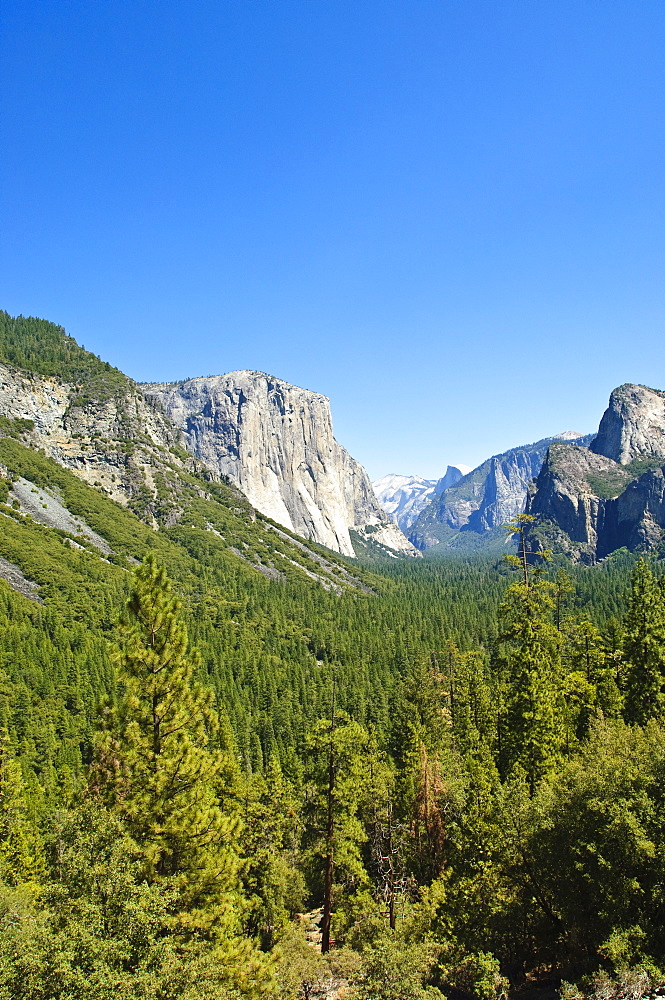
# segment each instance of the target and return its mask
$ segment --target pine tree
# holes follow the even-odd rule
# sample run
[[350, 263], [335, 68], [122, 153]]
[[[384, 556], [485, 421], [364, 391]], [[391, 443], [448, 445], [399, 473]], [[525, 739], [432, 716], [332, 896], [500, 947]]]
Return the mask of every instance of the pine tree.
[[322, 880], [323, 911], [322, 924], [322, 953], [329, 951], [331, 940], [331, 921], [336, 899], [336, 882], [348, 887], [356, 887], [367, 880], [360, 853], [360, 846], [367, 837], [357, 815], [362, 792], [365, 763], [363, 755], [368, 739], [366, 731], [344, 713], [336, 710], [333, 705], [330, 719], [322, 719], [312, 728], [307, 741], [309, 768], [305, 809], [305, 841], [312, 863]]
[[165, 571], [150, 554], [136, 572], [128, 608], [130, 617], [117, 658], [119, 694], [117, 706], [107, 712], [106, 731], [91, 781], [107, 798], [139, 849], [147, 882], [177, 888], [177, 899], [173, 906], [173, 930], [184, 939], [206, 938], [215, 944], [221, 958], [238, 977], [251, 973], [260, 982], [259, 965], [252, 959], [250, 942], [240, 937], [240, 912], [238, 843], [240, 824], [236, 813], [220, 809], [219, 798], [224, 789], [225, 757], [215, 746], [217, 719], [211, 705], [211, 693], [193, 679], [199, 656], [189, 649], [187, 631], [181, 619], [179, 601], [174, 597]]
[[499, 666], [503, 669], [506, 689], [504, 710], [500, 736], [500, 757], [503, 773], [508, 774], [516, 765], [524, 769], [532, 792], [538, 782], [557, 762], [563, 741], [562, 697], [560, 651], [560, 636], [551, 619], [554, 605], [551, 586], [544, 579], [511, 585], [507, 591], [505, 600], [500, 608], [500, 639], [502, 650]]
[[665, 714], [665, 596], [646, 560], [640, 559], [634, 569], [624, 626], [623, 653], [626, 665], [626, 688], [625, 715], [627, 721], [644, 725], [649, 718], [662, 719]]
[[585, 619], [567, 624], [563, 654], [565, 662], [564, 694], [566, 703], [566, 724], [570, 734], [577, 740], [587, 737], [592, 716], [600, 712], [606, 718], [619, 716], [621, 706], [621, 696], [616, 680], [616, 671], [614, 662], [607, 650], [601, 634], [592, 622]]
[[244, 825], [242, 835], [243, 853], [247, 859], [243, 871], [243, 883], [250, 901], [245, 923], [266, 949], [272, 947], [284, 931], [291, 915], [301, 909], [304, 892], [302, 875], [295, 865], [301, 825], [297, 813], [297, 805], [292, 788], [283, 775], [278, 760], [271, 756], [262, 775], [245, 775], [243, 802]]
[[45, 874], [46, 868], [43, 845], [35, 823], [31, 819], [28, 807], [28, 797], [24, 782], [20, 761], [13, 754], [6, 731], [0, 731], [0, 881], [14, 886], [26, 883], [37, 885]]

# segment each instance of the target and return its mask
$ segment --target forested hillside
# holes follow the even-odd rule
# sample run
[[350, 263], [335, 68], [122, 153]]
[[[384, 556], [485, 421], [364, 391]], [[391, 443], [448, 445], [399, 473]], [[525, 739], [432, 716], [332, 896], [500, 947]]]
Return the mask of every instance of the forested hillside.
[[[665, 586], [659, 565], [619, 552], [596, 568], [496, 559], [414, 562], [367, 556], [359, 565], [294, 537], [253, 512], [237, 491], [173, 460], [169, 492], [177, 491], [178, 519], [154, 517], [154, 506], [125, 507], [37, 449], [29, 421], [3, 418], [0, 428], [0, 998], [209, 998], [334, 996], [339, 983], [359, 1000], [441, 997], [488, 999], [546, 981], [567, 995], [643, 992], [663, 980], [665, 701]], [[123, 377], [35, 320], [3, 328], [1, 361], [23, 370], [67, 380], [92, 408], [100, 377], [124, 392]]]

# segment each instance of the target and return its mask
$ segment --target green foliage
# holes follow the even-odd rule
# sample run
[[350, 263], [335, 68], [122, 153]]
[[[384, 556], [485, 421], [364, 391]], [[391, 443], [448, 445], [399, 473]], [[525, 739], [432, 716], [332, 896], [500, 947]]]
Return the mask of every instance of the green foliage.
[[543, 776], [557, 764], [563, 741], [561, 702], [560, 636], [551, 619], [554, 603], [551, 586], [546, 581], [538, 580], [534, 583], [516, 584], [508, 588], [505, 600], [500, 609], [501, 647], [499, 666], [504, 676], [505, 692], [505, 706], [501, 723], [501, 765], [505, 775], [518, 766], [526, 772], [532, 790]]
[[358, 1000], [424, 1000], [441, 996], [440, 992], [423, 985], [433, 965], [432, 949], [425, 944], [415, 945], [388, 934], [378, 940], [363, 953], [362, 962], [353, 995]]
[[202, 946], [183, 950], [170, 932], [171, 910], [177, 891], [172, 885], [150, 886], [143, 880], [141, 859], [122, 825], [107, 812], [89, 803], [66, 818], [58, 830], [57, 853], [53, 877], [46, 885], [38, 902], [23, 890], [3, 890], [0, 894], [0, 996], [28, 1000], [97, 1000], [101, 998], [161, 1000], [166, 996], [185, 1000], [239, 997], [232, 984], [233, 976]]
[[306, 796], [304, 813], [307, 857], [313, 878], [320, 881], [323, 896], [322, 949], [325, 953], [330, 947], [331, 916], [339, 894], [362, 887], [367, 878], [362, 861], [360, 847], [367, 835], [357, 815], [366, 773], [368, 737], [363, 728], [343, 713], [336, 712], [333, 704], [331, 719], [319, 720], [311, 730], [307, 742]]
[[626, 696], [625, 711], [627, 720], [641, 724], [652, 718], [661, 719], [665, 710], [665, 593], [658, 583], [650, 566], [643, 560], [639, 560], [634, 569], [624, 627], [623, 653], [626, 664]]
[[574, 964], [578, 971], [587, 971], [597, 955], [612, 970], [638, 965], [646, 959], [658, 966], [665, 956], [665, 939], [660, 915], [664, 902], [664, 790], [665, 742], [662, 729], [653, 722], [645, 731], [616, 722], [596, 724], [584, 749], [565, 764], [550, 786], [544, 786], [539, 795], [542, 818], [527, 840], [526, 848], [532, 868], [538, 872], [541, 889], [558, 921], [560, 957]]
[[11, 419], [0, 415], [0, 433], [19, 439], [23, 433], [34, 430], [34, 421], [22, 418]]
[[12, 753], [6, 732], [0, 731], [0, 882], [13, 886], [29, 883], [37, 885], [45, 873], [44, 847], [40, 836], [29, 810], [28, 797], [20, 763]]
[[446, 985], [482, 1000], [496, 1000], [507, 995], [509, 984], [507, 978], [501, 974], [499, 962], [494, 955], [486, 952], [478, 952], [458, 957], [457, 961], [442, 954], [439, 961], [438, 976]]
[[589, 486], [595, 495], [602, 498], [610, 499], [616, 497], [621, 494], [633, 477], [621, 465], [603, 472], [597, 471], [591, 472], [587, 472], [586, 477]]
[[644, 458], [635, 458], [624, 467], [636, 478], [642, 475], [646, 472], [661, 468], [665, 465], [665, 456], [655, 456]]
[[242, 872], [243, 887], [248, 899], [248, 906], [244, 920], [245, 926], [252, 936], [258, 938], [265, 949], [272, 947], [288, 927], [290, 918], [302, 908], [306, 888], [302, 875], [296, 864], [301, 831], [301, 822], [298, 815], [298, 803], [292, 786], [284, 777], [277, 758], [272, 755], [263, 773], [247, 776], [241, 793], [243, 826], [240, 842], [241, 853], [246, 860]]
[[170, 878], [179, 889], [177, 926], [183, 934], [214, 931], [232, 935], [239, 919], [236, 912], [238, 815], [220, 808], [225, 763], [223, 753], [213, 746], [218, 721], [211, 707], [212, 692], [192, 680], [198, 654], [189, 651], [187, 632], [179, 616], [180, 602], [171, 595], [171, 585], [164, 570], [150, 554], [136, 571], [129, 603], [130, 621], [117, 656], [119, 691], [118, 704], [108, 709], [105, 737], [100, 741], [98, 762], [92, 773], [92, 787], [99, 790], [125, 822], [144, 859], [144, 872], [149, 884]]
[[277, 972], [280, 1000], [307, 1000], [318, 995], [335, 981], [329, 964], [323, 956], [305, 940], [302, 925], [298, 922], [287, 927], [279, 945], [278, 953], [279, 961]]
[[0, 310], [0, 361], [26, 371], [54, 377], [81, 386], [76, 403], [100, 402], [126, 389], [129, 380], [119, 371], [78, 345], [75, 340], [67, 335], [62, 327], [40, 319], [20, 316], [14, 317]]

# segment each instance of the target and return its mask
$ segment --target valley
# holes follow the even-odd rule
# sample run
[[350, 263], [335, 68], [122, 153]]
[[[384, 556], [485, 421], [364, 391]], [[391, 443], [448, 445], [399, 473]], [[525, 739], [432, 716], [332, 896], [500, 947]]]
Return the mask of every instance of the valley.
[[0, 314], [0, 988], [8, 998], [123, 997], [299, 1000], [343, 990], [358, 1000], [494, 1000], [539, 986], [582, 997], [646, 996], [664, 981], [665, 949], [662, 927], [665, 676], [665, 590], [662, 571], [665, 393], [632, 384], [614, 390], [596, 436], [567, 432], [493, 456], [474, 470], [452, 465], [438, 481], [391, 475], [374, 484], [333, 435], [328, 399], [262, 373], [243, 371], [174, 383], [138, 384], [82, 348], [51, 322]]

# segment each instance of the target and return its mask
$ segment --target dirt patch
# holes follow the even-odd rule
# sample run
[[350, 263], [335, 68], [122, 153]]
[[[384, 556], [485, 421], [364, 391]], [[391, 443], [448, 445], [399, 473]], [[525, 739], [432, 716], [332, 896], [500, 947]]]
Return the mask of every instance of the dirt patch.
[[25, 577], [20, 568], [7, 560], [0, 555], [0, 578], [5, 580], [16, 592], [40, 604], [44, 603], [38, 592], [39, 590], [39, 585]]
[[33, 483], [21, 478], [13, 483], [10, 496], [18, 501], [22, 513], [28, 514], [36, 521], [74, 536], [81, 535], [105, 555], [110, 555], [113, 551], [107, 542], [87, 525], [82, 519], [75, 516], [64, 506], [59, 498], [51, 491], [36, 487]]

